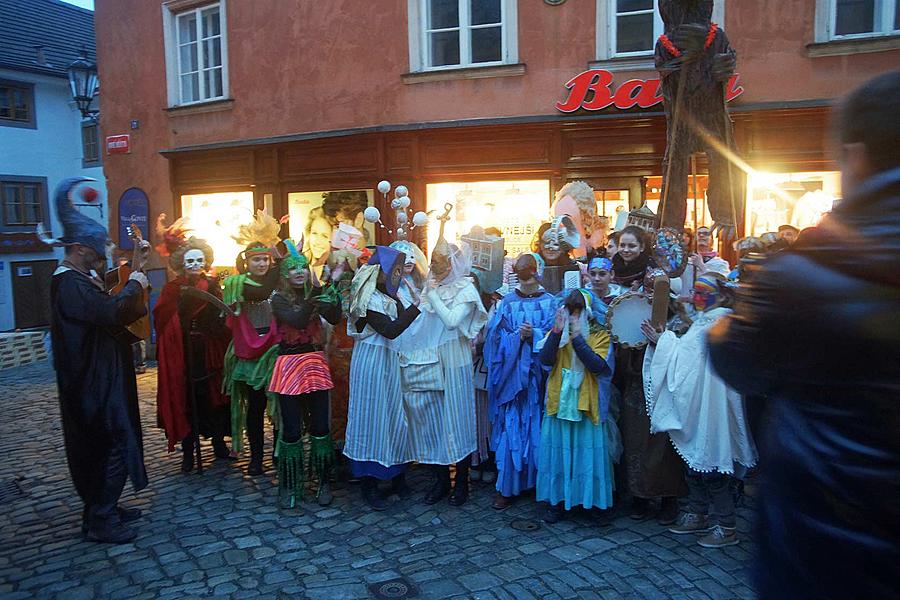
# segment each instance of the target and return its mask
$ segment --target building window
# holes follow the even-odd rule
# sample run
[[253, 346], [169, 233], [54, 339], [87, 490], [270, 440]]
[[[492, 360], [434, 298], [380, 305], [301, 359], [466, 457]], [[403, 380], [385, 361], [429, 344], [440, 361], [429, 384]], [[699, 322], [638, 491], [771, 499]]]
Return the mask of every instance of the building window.
[[83, 166], [87, 167], [92, 166], [98, 166], [100, 163], [99, 126], [95, 123], [83, 123], [82, 129]]
[[411, 71], [418, 71], [511, 64], [517, 62], [516, 22], [517, 0], [409, 0]]
[[33, 229], [37, 224], [45, 222], [47, 213], [46, 183], [45, 178], [0, 176], [0, 201], [2, 201], [2, 223], [4, 231], [16, 231]]
[[890, 35], [900, 33], [900, 0], [830, 0], [828, 8], [829, 39], [837, 39]]
[[34, 99], [34, 86], [28, 83], [0, 80], [0, 125], [7, 126], [31, 128], [35, 128]]
[[[656, 0], [597, 0], [597, 60], [602, 61], [614, 59], [618, 61], [633, 61], [626, 65], [627, 68], [652, 68], [652, 58], [654, 54], [656, 41], [663, 32], [663, 23], [660, 16]], [[724, 0], [714, 0], [713, 21], [722, 24], [724, 20]]]
[[221, 2], [175, 13], [164, 4], [164, 20], [167, 24], [165, 35], [167, 54], [167, 73], [169, 97], [169, 105], [174, 106], [192, 104], [226, 98], [228, 93], [227, 60], [227, 44], [225, 10], [225, 3]]

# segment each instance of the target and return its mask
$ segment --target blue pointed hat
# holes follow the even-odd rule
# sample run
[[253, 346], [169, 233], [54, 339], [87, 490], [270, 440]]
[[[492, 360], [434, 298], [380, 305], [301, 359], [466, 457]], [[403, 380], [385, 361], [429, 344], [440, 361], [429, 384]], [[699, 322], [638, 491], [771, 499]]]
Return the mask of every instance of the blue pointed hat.
[[58, 217], [63, 227], [63, 235], [52, 241], [56, 245], [68, 246], [78, 244], [91, 248], [101, 256], [105, 256], [109, 236], [106, 228], [98, 222], [88, 217], [77, 210], [72, 201], [71, 195], [75, 187], [81, 183], [96, 180], [86, 177], [73, 177], [63, 181], [57, 186], [54, 197]]

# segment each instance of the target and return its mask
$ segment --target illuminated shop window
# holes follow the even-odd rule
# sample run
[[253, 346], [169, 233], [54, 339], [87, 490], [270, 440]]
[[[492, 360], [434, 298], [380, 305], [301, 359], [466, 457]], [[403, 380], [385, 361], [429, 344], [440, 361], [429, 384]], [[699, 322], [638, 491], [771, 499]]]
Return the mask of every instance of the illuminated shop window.
[[[706, 193], [709, 183], [709, 176], [697, 174], [695, 182], [693, 176], [688, 175], [687, 195], [687, 206], [685, 227], [695, 231], [698, 227], [705, 226], [710, 227], [714, 223], [708, 209], [706, 199]], [[662, 191], [662, 176], [647, 177], [645, 195], [647, 202], [647, 206], [658, 215]]]
[[182, 214], [188, 221], [189, 226], [195, 236], [207, 240], [214, 249], [215, 257], [214, 266], [234, 266], [237, 254], [243, 249], [230, 237], [237, 232], [239, 226], [250, 222], [253, 216], [254, 204], [252, 192], [228, 192], [181, 196]]
[[478, 225], [484, 228], [497, 227], [503, 232], [507, 254], [514, 257], [520, 253], [529, 251], [532, 239], [541, 223], [548, 220], [551, 194], [549, 180], [527, 180], [523, 181], [495, 181], [460, 183], [439, 183], [426, 185], [427, 209], [434, 212], [428, 230], [428, 251], [436, 244], [439, 228], [436, 217], [443, 213], [445, 203], [455, 205], [446, 227], [445, 236], [452, 243], [469, 232], [473, 226]]
[[767, 232], [777, 232], [780, 225], [791, 225], [800, 230], [817, 225], [824, 215], [831, 210], [835, 201], [841, 197], [839, 172], [768, 173], [758, 171], [748, 175], [747, 234], [757, 236]]
[[341, 224], [351, 225], [363, 233], [365, 245], [375, 244], [375, 226], [364, 221], [363, 212], [367, 206], [372, 206], [374, 201], [374, 190], [369, 189], [358, 190], [317, 191], [313, 192], [292, 192], [288, 194], [289, 219], [289, 233], [292, 239], [297, 240], [304, 238], [306, 244], [304, 250], [318, 256], [329, 251], [334, 230]]

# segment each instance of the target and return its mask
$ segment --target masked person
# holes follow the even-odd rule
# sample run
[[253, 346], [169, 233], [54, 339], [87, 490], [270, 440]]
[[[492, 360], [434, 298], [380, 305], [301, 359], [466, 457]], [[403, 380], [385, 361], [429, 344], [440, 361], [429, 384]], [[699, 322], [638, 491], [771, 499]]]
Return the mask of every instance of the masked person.
[[425, 286], [429, 268], [429, 264], [422, 250], [415, 244], [406, 240], [399, 240], [390, 244], [390, 248], [395, 249], [405, 254], [403, 274], [403, 282], [398, 289], [398, 297], [405, 308], [412, 304], [414, 294], [421, 294]]
[[484, 356], [488, 371], [488, 391], [491, 426], [491, 447], [494, 452], [498, 472], [496, 484], [497, 493], [492, 506], [499, 511], [508, 508], [519, 494], [534, 487], [536, 482], [538, 454], [545, 375], [538, 359], [538, 343], [552, 326], [556, 308], [553, 296], [542, 288], [539, 279], [543, 270], [543, 260], [537, 254], [523, 254], [518, 257], [514, 267], [518, 282], [517, 287], [501, 300], [489, 322], [485, 339]]
[[[213, 262], [213, 250], [205, 240], [188, 237], [181, 218], [167, 228], [162, 225], [166, 215], [161, 213], [157, 226], [157, 234], [163, 241], [157, 247], [157, 251], [168, 258], [169, 267], [177, 277], [165, 284], [153, 310], [158, 362], [157, 412], [167, 438], [168, 450], [172, 452], [179, 441], [182, 447], [182, 472], [189, 473], [194, 469], [195, 444], [199, 443], [198, 434], [211, 438], [215, 456], [222, 459], [232, 457], [223, 437], [230, 434], [230, 402], [228, 396], [222, 393], [222, 374], [225, 353], [231, 336], [218, 308], [197, 298], [182, 295], [182, 287], [189, 286], [220, 299], [222, 294], [217, 280], [206, 275]], [[194, 406], [198, 414], [191, 415]], [[194, 399], [188, 394], [193, 389]], [[195, 417], [197, 430], [193, 429]], [[185, 340], [185, 333], [191, 337]]]
[[247, 246], [237, 257], [237, 274], [225, 279], [223, 299], [226, 305], [234, 306], [235, 316], [226, 319], [234, 337], [226, 355], [223, 388], [231, 398], [232, 443], [235, 451], [241, 451], [244, 429], [249, 440], [251, 456], [247, 471], [248, 475], [255, 476], [263, 473], [264, 435], [264, 421], [267, 405], [274, 424], [278, 423], [277, 410], [277, 396], [268, 397], [266, 392], [278, 353], [278, 329], [271, 310], [270, 298], [279, 281], [279, 272], [275, 262], [275, 248], [279, 241], [280, 223], [260, 210], [250, 224], [242, 226], [235, 240]]
[[323, 350], [324, 336], [321, 318], [334, 325], [341, 318], [340, 297], [335, 287], [326, 291], [312, 285], [307, 258], [299, 253], [292, 241], [285, 240], [288, 254], [280, 264], [281, 283], [271, 299], [272, 311], [276, 321], [280, 340], [278, 354], [268, 391], [278, 394], [282, 424], [278, 441], [278, 476], [280, 503], [285, 507], [293, 507], [302, 500], [306, 468], [303, 455], [302, 427], [305, 416], [308, 420], [310, 436], [310, 470], [318, 480], [316, 496], [319, 505], [326, 506], [332, 502], [329, 478], [334, 455], [329, 418], [329, 391], [333, 386], [329, 366]]
[[62, 181], [55, 193], [56, 210], [65, 232], [61, 238], [44, 240], [53, 245], [65, 247], [65, 258], [53, 275], [51, 285], [51, 337], [53, 349], [53, 365], [56, 372], [66, 456], [74, 485], [83, 502], [82, 532], [90, 541], [126, 543], [136, 538], [136, 532], [123, 524], [140, 517], [140, 509], [125, 509], [117, 503], [128, 478], [137, 492], [148, 484], [143, 458], [141, 425], [131, 345], [135, 338], [124, 327], [146, 314], [143, 294], [150, 284], [140, 271], [149, 251], [149, 244], [143, 241], [134, 265], [135, 269], [119, 294], [108, 295], [96, 274], [105, 270], [108, 236], [106, 228], [74, 209], [70, 195], [78, 184], [91, 180], [84, 178], [72, 178]]
[[416, 302], [404, 309], [396, 296], [402, 281], [405, 255], [392, 247], [378, 246], [366, 265], [358, 269], [351, 285], [348, 332], [355, 340], [350, 369], [350, 401], [344, 455], [351, 459], [351, 474], [361, 479], [363, 499], [372, 510], [386, 510], [387, 504], [378, 487], [378, 481], [392, 480], [394, 493], [407, 494], [405, 479], [406, 460], [410, 453], [409, 427], [403, 405], [399, 357], [393, 343], [420, 314]]
[[406, 339], [398, 339], [404, 407], [409, 422], [411, 445], [411, 460], [432, 466], [434, 481], [424, 500], [426, 504], [434, 504], [449, 494], [451, 486], [449, 465], [456, 464], [456, 477], [450, 503], [459, 507], [468, 500], [470, 456], [477, 448], [474, 377], [471, 344], [488, 318], [478, 293], [469, 276], [471, 268], [471, 252], [467, 244], [457, 246], [440, 237], [433, 252], [424, 301], [421, 306], [422, 314], [408, 331]]
[[680, 338], [669, 330], [659, 334], [647, 320], [641, 326], [651, 345], [646, 352], [644, 378], [652, 432], [666, 432], [686, 465], [687, 505], [669, 531], [678, 534], [705, 534], [698, 542], [702, 547], [717, 548], [737, 544], [735, 506], [730, 481], [738, 465], [749, 468], [755, 465], [757, 457], [740, 394], [728, 386], [712, 369], [706, 339], [707, 331], [719, 319], [730, 314], [724, 280], [712, 275], [703, 275], [695, 281], [693, 303], [698, 313], [688, 331]]
[[541, 431], [536, 498], [549, 504], [544, 520], [551, 523], [558, 521], [565, 512], [577, 506], [587, 509], [606, 509], [612, 507], [614, 485], [612, 452], [608, 448], [607, 428], [616, 426], [608, 417], [614, 361], [613, 348], [609, 333], [604, 327], [606, 305], [586, 290], [572, 290], [566, 294], [561, 307], [557, 310], [553, 327], [541, 341], [540, 361], [550, 373], [546, 388], [545, 411]]

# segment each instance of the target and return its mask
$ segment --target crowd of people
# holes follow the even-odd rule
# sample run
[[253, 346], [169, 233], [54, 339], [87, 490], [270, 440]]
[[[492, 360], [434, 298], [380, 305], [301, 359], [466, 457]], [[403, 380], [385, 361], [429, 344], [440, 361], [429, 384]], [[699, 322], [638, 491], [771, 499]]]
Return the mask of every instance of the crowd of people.
[[[159, 369], [157, 416], [171, 451], [181, 444], [181, 471], [194, 471], [201, 437], [210, 438], [216, 459], [235, 460], [249, 440], [248, 476], [265, 473], [265, 415], [272, 425], [279, 504], [296, 508], [310, 491], [320, 506], [331, 503], [338, 449], [360, 483], [362, 506], [385, 511], [389, 496], [410, 497], [406, 471], [414, 464], [427, 465], [433, 477], [422, 501], [460, 506], [468, 501], [472, 479], [494, 483], [493, 509], [504, 510], [532, 491], [549, 524], [577, 509], [605, 514], [617, 502], [627, 502], [631, 519], [653, 518], [675, 535], [696, 535], [699, 545], [716, 549], [737, 543], [735, 508], [743, 479], [757, 464], [755, 405], [786, 395], [795, 401], [776, 402], [778, 427], [793, 427], [801, 442], [776, 439], [773, 463], [792, 455], [790, 468], [776, 472], [774, 488], [822, 519], [840, 523], [854, 543], [896, 557], [896, 523], [880, 530], [856, 493], [829, 484], [847, 481], [882, 498], [884, 515], [896, 515], [896, 477], [879, 496], [864, 472], [884, 483], [897, 472], [896, 407], [884, 404], [897, 353], [880, 353], [869, 370], [843, 358], [862, 349], [860, 338], [834, 349], [828, 364], [848, 375], [848, 385], [880, 407], [889, 427], [870, 439], [852, 437], [831, 453], [827, 442], [841, 437], [829, 430], [852, 411], [835, 402], [817, 409], [813, 381], [820, 362], [804, 358], [810, 338], [826, 348], [832, 327], [801, 310], [799, 323], [772, 302], [801, 303], [809, 283], [792, 279], [792, 268], [822, 268], [823, 255], [835, 260], [829, 282], [815, 291], [824, 298], [836, 286], [863, 297], [876, 318], [866, 329], [887, 349], [896, 345], [896, 277], [888, 262], [852, 262], [861, 248], [846, 248], [840, 260], [829, 254], [854, 223], [858, 234], [884, 240], [884, 256], [896, 259], [896, 233], [871, 224], [873, 205], [885, 205], [891, 220], [897, 218], [897, 138], [885, 147], [893, 159], [872, 160], [871, 131], [850, 118], [842, 129], [854, 179], [845, 180], [848, 199], [823, 226], [799, 234], [788, 225], [773, 234], [734, 243], [740, 262], [733, 267], [716, 252], [711, 229], [702, 227], [683, 236], [690, 269], [670, 280], [653, 257], [654, 232], [640, 219], [607, 236], [582, 215], [555, 215], [539, 229], [531, 251], [503, 260], [501, 286], [489, 286], [466, 241], [448, 242], [442, 229], [430, 256], [405, 236], [388, 246], [345, 245], [312, 271], [308, 245], [279, 237], [282, 224], [262, 211], [234, 236], [243, 243], [234, 274], [220, 281], [210, 275], [212, 249], [178, 222], [160, 229], [160, 251], [173, 273], [154, 309]], [[77, 490], [85, 502], [83, 528], [88, 540], [125, 543], [137, 535], [126, 523], [141, 515], [117, 504], [127, 476], [138, 490], [146, 485], [131, 343], [124, 326], [147, 311], [141, 298], [149, 283], [140, 270], [150, 246], [139, 241], [131, 276], [121, 292], [110, 297], [96, 281], [108, 239], [104, 228], [76, 212], [68, 195], [79, 180], [68, 180], [57, 190], [56, 207], [65, 226], [66, 258], [53, 278], [53, 343], [68, 457]], [[611, 333], [608, 316], [620, 297], [637, 292], [652, 301], [662, 277], [671, 287], [667, 319], [642, 321], [643, 344], [619, 344]], [[788, 519], [778, 503], [766, 505], [767, 546], [776, 556], [792, 545], [797, 552], [766, 578], [773, 591], [785, 585], [803, 552], [790, 532], [801, 531], [805, 540], [834, 539], [827, 526]], [[798, 481], [833, 497], [827, 509], [789, 488]], [[848, 454], [869, 457], [857, 467], [835, 464]], [[557, 197], [584, 195], [586, 184], [561, 189]], [[488, 244], [499, 243], [499, 230], [477, 232]], [[352, 346], [348, 369], [334, 358]], [[807, 338], [786, 339], [796, 327], [809, 329]], [[897, 77], [878, 85], [898, 91]], [[816, 475], [833, 464], [833, 478]], [[847, 309], [844, 317], [859, 320], [858, 311]], [[858, 422], [870, 435], [875, 423]]]

